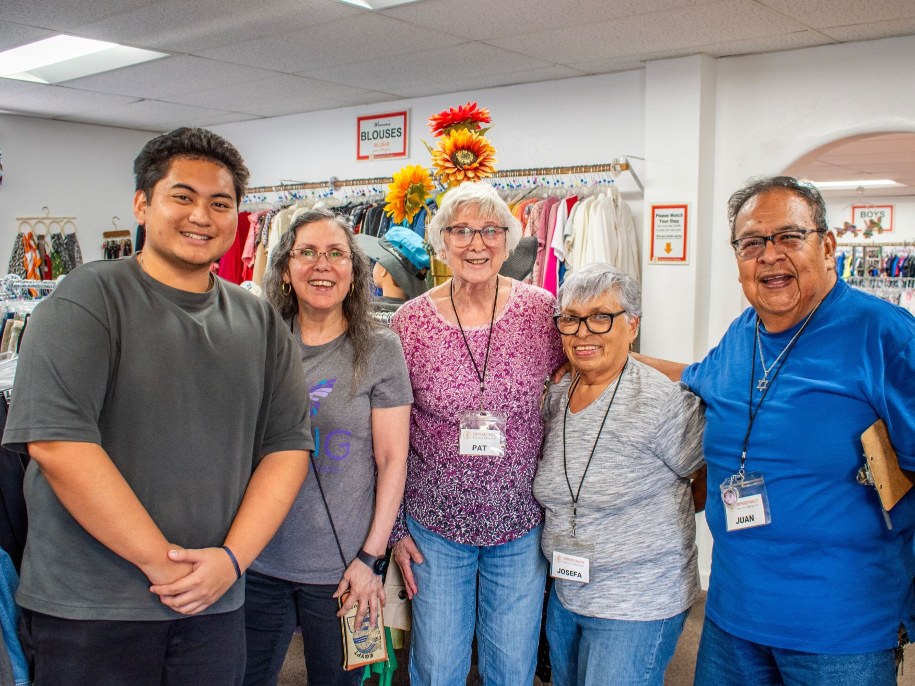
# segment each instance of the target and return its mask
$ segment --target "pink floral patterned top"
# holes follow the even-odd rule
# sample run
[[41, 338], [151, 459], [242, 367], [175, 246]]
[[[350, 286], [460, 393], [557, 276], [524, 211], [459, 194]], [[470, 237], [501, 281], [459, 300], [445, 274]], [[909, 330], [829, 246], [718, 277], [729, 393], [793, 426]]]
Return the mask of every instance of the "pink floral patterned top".
[[[486, 410], [506, 417], [507, 450], [504, 458], [460, 456], [458, 449], [460, 412], [479, 409], [479, 381], [458, 327], [441, 316], [428, 294], [408, 302], [394, 315], [391, 325], [401, 338], [413, 389], [408, 470], [404, 501], [391, 537], [393, 543], [407, 535], [404, 511], [425, 527], [453, 541], [469, 545], [497, 545], [520, 537], [542, 522], [542, 510], [532, 494], [532, 484], [541, 449], [543, 433], [540, 404], [544, 381], [565, 359], [559, 336], [551, 320], [556, 301], [546, 290], [514, 281], [510, 297], [494, 324], [483, 405]], [[464, 328], [467, 341], [482, 372], [490, 326]]]

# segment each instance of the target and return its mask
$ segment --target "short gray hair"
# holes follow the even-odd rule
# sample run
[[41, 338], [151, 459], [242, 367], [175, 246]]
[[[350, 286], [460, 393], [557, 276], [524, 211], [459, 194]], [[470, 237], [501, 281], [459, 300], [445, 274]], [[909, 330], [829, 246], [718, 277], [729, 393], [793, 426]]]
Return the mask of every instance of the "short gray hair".
[[558, 292], [557, 305], [560, 311], [575, 303], [582, 303], [601, 298], [609, 294], [615, 297], [626, 314], [627, 320], [642, 316], [641, 299], [641, 290], [638, 281], [626, 273], [606, 263], [594, 263], [574, 271], [566, 276]]
[[757, 196], [776, 190], [782, 189], [790, 191], [807, 203], [811, 210], [817, 231], [827, 232], [829, 228], [826, 216], [826, 204], [819, 191], [812, 183], [788, 176], [765, 176], [748, 180], [747, 185], [733, 193], [728, 202], [728, 218], [730, 229], [731, 240], [736, 239], [736, 217], [747, 202]]
[[501, 226], [507, 226], [506, 247], [509, 254], [517, 247], [522, 235], [521, 223], [512, 214], [505, 201], [500, 197], [495, 189], [486, 183], [465, 181], [445, 194], [441, 206], [427, 227], [426, 240], [432, 247], [436, 255], [440, 255], [445, 248], [442, 230], [446, 227], [452, 225], [457, 214], [468, 208], [475, 208], [479, 214], [488, 219], [496, 222]]

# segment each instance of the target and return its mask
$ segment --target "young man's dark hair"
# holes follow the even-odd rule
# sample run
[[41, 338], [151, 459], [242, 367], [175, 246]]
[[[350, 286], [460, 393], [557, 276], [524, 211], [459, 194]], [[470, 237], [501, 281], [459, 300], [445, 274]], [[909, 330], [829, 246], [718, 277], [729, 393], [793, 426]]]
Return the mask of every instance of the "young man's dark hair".
[[237, 205], [241, 203], [249, 177], [249, 172], [238, 150], [222, 137], [206, 129], [182, 127], [152, 139], [145, 145], [134, 161], [134, 171], [136, 182], [135, 190], [142, 190], [149, 199], [157, 182], [167, 175], [171, 162], [176, 158], [207, 160], [225, 167], [232, 175]]

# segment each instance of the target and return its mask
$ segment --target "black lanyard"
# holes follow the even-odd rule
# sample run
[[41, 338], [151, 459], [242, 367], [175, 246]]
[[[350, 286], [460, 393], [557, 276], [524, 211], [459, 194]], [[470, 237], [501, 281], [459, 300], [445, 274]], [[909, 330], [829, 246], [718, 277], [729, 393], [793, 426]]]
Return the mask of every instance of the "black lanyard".
[[572, 535], [574, 539], [576, 531], [577, 505], [582, 487], [594, 455], [597, 445], [616, 395], [624, 372], [628, 364], [628, 355], [626, 362], [618, 377], [614, 390], [595, 439], [587, 462], [576, 492], [573, 492], [567, 469], [566, 444], [566, 422], [569, 411], [569, 407], [572, 395], [580, 380], [580, 376], [576, 376], [575, 380], [571, 384], [563, 417], [563, 465], [565, 478], [572, 501], [573, 510], [572, 529]]
[[808, 316], [784, 352], [783, 357], [770, 381], [763, 391], [759, 401], [754, 409], [753, 404], [753, 394], [755, 375], [756, 346], [762, 346], [759, 337], [758, 316], [753, 349], [752, 358], [748, 404], [748, 425], [743, 442], [738, 476], [742, 478], [745, 473], [746, 455], [751, 432], [757, 415], [768, 393], [797, 343], [802, 333], [823, 301], [822, 299]]
[[470, 347], [460, 321], [453, 297], [453, 286], [454, 282], [453, 277], [450, 286], [450, 299], [461, 335], [480, 385], [480, 409], [483, 410], [483, 396], [485, 388], [485, 377], [488, 366], [488, 361], [491, 343], [499, 289], [499, 278], [497, 274], [494, 301], [492, 311], [488, 338], [482, 374], [481, 374]]

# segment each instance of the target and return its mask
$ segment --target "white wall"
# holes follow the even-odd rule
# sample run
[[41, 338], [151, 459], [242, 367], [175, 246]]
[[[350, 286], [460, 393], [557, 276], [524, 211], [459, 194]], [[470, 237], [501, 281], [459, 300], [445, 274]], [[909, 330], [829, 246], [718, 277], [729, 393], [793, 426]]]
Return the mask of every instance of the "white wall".
[[43, 206], [47, 206], [53, 216], [76, 216], [78, 237], [85, 262], [101, 258], [102, 231], [112, 229], [112, 216], [120, 217], [119, 227], [133, 231], [135, 226], [132, 210], [133, 187], [132, 162], [137, 153], [153, 134], [116, 128], [62, 122], [11, 115], [0, 114], [0, 150], [3, 154], [3, 184], [0, 190], [0, 272], [6, 273], [12, 245], [18, 229], [15, 217], [40, 215]]
[[[737, 282], [737, 272], [731, 248], [725, 210], [728, 197], [751, 176], [781, 172], [798, 158], [823, 145], [850, 135], [879, 132], [915, 131], [915, 91], [912, 87], [912, 76], [915, 71], [915, 37], [896, 38], [718, 60], [718, 79], [716, 135], [713, 247], [708, 307], [710, 313], [708, 344], [713, 345], [745, 304]], [[861, 94], [863, 90], [888, 94], [877, 102]]]
[[[334, 176], [338, 178], [360, 178], [390, 175], [405, 164], [430, 165], [431, 157], [421, 141], [434, 141], [426, 124], [428, 117], [442, 110], [472, 101], [490, 109], [494, 123], [488, 135], [497, 152], [498, 168], [503, 169], [607, 162], [622, 155], [644, 156], [644, 71], [504, 87], [304, 114], [218, 126], [213, 129], [233, 142], [240, 149], [252, 173], [251, 186], [272, 185], [283, 179], [318, 181]], [[406, 159], [356, 162], [356, 117], [385, 111], [410, 109], [410, 157]]]

